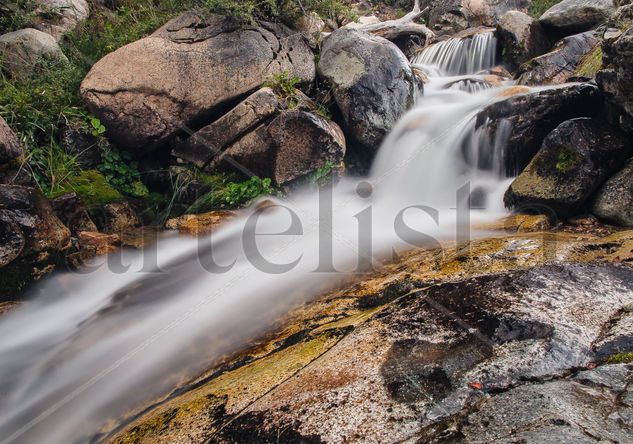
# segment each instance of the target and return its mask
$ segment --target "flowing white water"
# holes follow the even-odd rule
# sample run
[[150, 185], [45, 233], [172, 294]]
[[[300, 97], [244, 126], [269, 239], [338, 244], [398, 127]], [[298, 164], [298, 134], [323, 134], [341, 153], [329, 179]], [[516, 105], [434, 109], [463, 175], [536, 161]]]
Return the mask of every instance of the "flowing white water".
[[[455, 42], [428, 49], [414, 61], [432, 75], [422, 99], [399, 123], [380, 150], [369, 179], [344, 179], [331, 190], [299, 192], [279, 204], [286, 206], [244, 212], [240, 218], [207, 237], [197, 240], [167, 235], [145, 253], [128, 251], [110, 257], [98, 268], [82, 274], [63, 274], [49, 279], [36, 288], [34, 300], [0, 319], [0, 442], [68, 443], [85, 441], [140, 406], [165, 395], [269, 330], [289, 309], [340, 283], [346, 276], [389, 257], [392, 250], [437, 244], [432, 239], [451, 240], [469, 224], [493, 220], [504, 214], [500, 196], [508, 185], [500, 165], [503, 159], [503, 130], [493, 138], [475, 129], [472, 117], [485, 105], [498, 100], [499, 90], [485, 89], [474, 94], [445, 86], [460, 79], [455, 71], [471, 75], [494, 64], [494, 39], [486, 34], [469, 44]], [[259, 236], [251, 242], [244, 234], [253, 224], [253, 214], [259, 214], [257, 233], [283, 233], [294, 226], [286, 235]], [[403, 208], [416, 205], [402, 214], [406, 229], [398, 220]], [[287, 270], [264, 263], [290, 264]], [[468, 183], [474, 195], [463, 192]]]

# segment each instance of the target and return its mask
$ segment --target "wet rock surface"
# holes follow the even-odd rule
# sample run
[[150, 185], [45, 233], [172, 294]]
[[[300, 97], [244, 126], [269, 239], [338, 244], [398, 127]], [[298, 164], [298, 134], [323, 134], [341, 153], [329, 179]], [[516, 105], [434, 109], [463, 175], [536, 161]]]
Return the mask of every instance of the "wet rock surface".
[[633, 226], [633, 163], [629, 163], [625, 168], [620, 171], [607, 181], [597, 194], [592, 206], [592, 212], [599, 217], [622, 226]]
[[[508, 96], [508, 98], [487, 107], [477, 115], [477, 126], [487, 125], [490, 132], [496, 133], [510, 126], [510, 131], [507, 137], [507, 154], [506, 161], [509, 174], [515, 175], [521, 172], [528, 164], [540, 148], [545, 137], [561, 123], [569, 119], [580, 117], [591, 117], [598, 112], [600, 105], [599, 90], [595, 84], [587, 83], [576, 85], [570, 85], [548, 90], [529, 93], [519, 87], [515, 89], [516, 93]], [[514, 90], [509, 90], [510, 95]]]
[[541, 208], [552, 211], [561, 218], [565, 218], [576, 213], [582, 206], [630, 154], [630, 148], [624, 134], [595, 119], [587, 118], [580, 118], [564, 122], [547, 136], [540, 151], [528, 166], [511, 185], [504, 198], [506, 206], [513, 208]]
[[525, 85], [545, 85], [562, 84], [570, 80], [576, 73], [577, 69], [583, 58], [595, 48], [600, 42], [593, 32], [587, 32], [581, 34], [570, 36], [565, 38], [556, 44], [555, 48], [550, 52], [529, 61], [520, 68], [520, 76], [518, 80], [518, 84]]
[[280, 26], [264, 23], [260, 26], [241, 28], [224, 17], [191, 12], [174, 19], [150, 36], [126, 46], [106, 56], [95, 65], [82, 83], [81, 92], [91, 112], [100, 118], [109, 131], [109, 135], [120, 147], [135, 151], [151, 149], [164, 144], [182, 131], [184, 126], [200, 126], [212, 120], [232, 103], [261, 86], [268, 76], [286, 71], [309, 84], [315, 77], [314, 55], [301, 35], [290, 31]]
[[391, 41], [354, 29], [341, 29], [330, 35], [324, 43], [318, 68], [319, 74], [331, 85], [336, 103], [341, 112], [345, 125], [345, 130], [354, 141], [361, 145], [365, 152], [374, 153], [379, 147], [381, 142], [397, 121], [413, 104], [416, 87], [416, 82], [408, 62], [399, 49]]
[[[633, 253], [632, 232], [623, 232], [600, 238], [563, 234], [517, 236], [473, 242], [468, 251], [448, 249], [439, 257], [431, 251], [410, 252], [371, 278], [330, 295], [295, 312], [281, 330], [215, 371], [203, 376], [194, 385], [131, 424], [113, 442], [323, 442], [359, 441], [480, 442], [485, 441], [584, 442], [597, 435], [624, 443], [631, 432], [631, 403], [621, 401], [630, 398], [633, 370], [629, 364], [605, 364], [613, 354], [632, 351], [630, 307], [633, 301], [633, 270], [610, 261], [630, 263]], [[586, 260], [607, 262], [582, 265]]]

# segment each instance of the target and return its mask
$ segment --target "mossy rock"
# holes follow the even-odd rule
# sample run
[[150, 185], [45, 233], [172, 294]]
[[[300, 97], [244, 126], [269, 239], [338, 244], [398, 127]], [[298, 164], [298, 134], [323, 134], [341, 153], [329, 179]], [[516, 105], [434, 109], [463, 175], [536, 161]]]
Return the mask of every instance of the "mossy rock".
[[81, 198], [85, 206], [89, 208], [103, 205], [124, 200], [124, 196], [111, 186], [100, 172], [96, 170], [83, 170], [78, 175], [70, 178], [67, 183], [49, 197], [53, 198], [71, 192], [76, 192]]

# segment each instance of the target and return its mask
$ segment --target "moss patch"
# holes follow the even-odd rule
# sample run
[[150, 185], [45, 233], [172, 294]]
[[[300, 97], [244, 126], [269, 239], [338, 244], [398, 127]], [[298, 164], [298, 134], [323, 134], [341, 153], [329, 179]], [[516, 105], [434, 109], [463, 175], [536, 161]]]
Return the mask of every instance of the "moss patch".
[[86, 170], [81, 172], [76, 176], [71, 177], [61, 188], [54, 193], [51, 197], [55, 197], [70, 192], [76, 192], [81, 198], [84, 204], [89, 207], [98, 206], [123, 200], [123, 196], [109, 184], [103, 175], [99, 171], [93, 170]]
[[561, 0], [533, 0], [532, 4], [529, 9], [529, 13], [532, 17], [536, 18], [540, 18], [547, 10], [556, 4], [560, 3]]

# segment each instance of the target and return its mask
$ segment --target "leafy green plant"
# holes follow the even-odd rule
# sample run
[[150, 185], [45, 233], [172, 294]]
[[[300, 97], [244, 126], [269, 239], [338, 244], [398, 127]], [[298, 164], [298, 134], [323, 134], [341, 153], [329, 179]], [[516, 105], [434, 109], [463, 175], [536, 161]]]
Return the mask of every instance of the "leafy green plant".
[[140, 173], [138, 170], [138, 164], [129, 153], [111, 148], [102, 153], [102, 163], [98, 166], [98, 170], [102, 173], [110, 185], [122, 193], [129, 196], [136, 197], [144, 197], [148, 195], [148, 190], [142, 182]]
[[330, 181], [332, 173], [338, 166], [334, 162], [327, 160], [324, 165], [313, 172], [309, 177], [308, 181], [313, 184], [321, 185]]
[[199, 213], [224, 208], [234, 208], [245, 204], [263, 195], [278, 195], [278, 191], [273, 187], [269, 178], [264, 179], [254, 176], [245, 181], [239, 182], [230, 181], [230, 177], [223, 175], [211, 176], [214, 185], [212, 191], [202, 196], [187, 209], [186, 213]]
[[106, 127], [101, 123], [100, 119], [99, 119], [95, 117], [89, 117], [89, 121], [91, 128], [91, 134], [95, 137], [102, 136], [106, 131]]
[[299, 103], [299, 99], [296, 87], [301, 81], [299, 77], [290, 75], [289, 71], [284, 71], [278, 74], [274, 74], [265, 81], [264, 86], [271, 88], [282, 102], [282, 106], [285, 108], [290, 109], [297, 107]]

